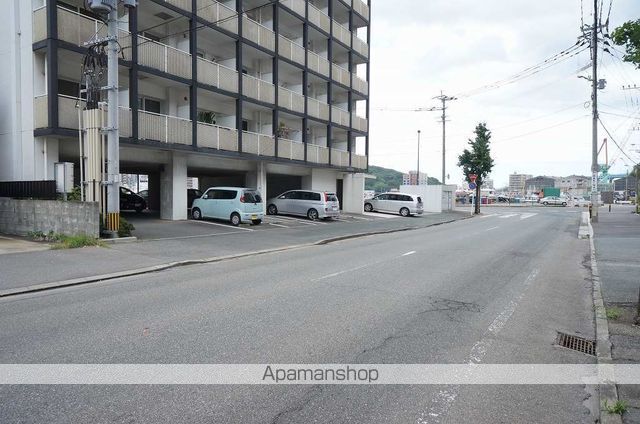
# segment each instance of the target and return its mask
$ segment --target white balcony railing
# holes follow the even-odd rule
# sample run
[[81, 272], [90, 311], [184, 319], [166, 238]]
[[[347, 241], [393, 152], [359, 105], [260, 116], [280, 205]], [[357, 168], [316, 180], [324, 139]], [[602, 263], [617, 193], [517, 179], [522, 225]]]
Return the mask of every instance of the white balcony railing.
[[238, 131], [234, 129], [206, 123], [198, 122], [197, 143], [198, 147], [205, 147], [229, 151], [238, 151]]
[[[59, 119], [58, 117], [58, 127], [70, 129], [79, 129], [79, 119], [78, 108], [84, 108], [84, 100], [74, 97], [63, 95], [57, 95]], [[48, 127], [48, 109], [47, 109], [49, 97], [45, 95], [34, 97], [34, 128], [44, 128]], [[124, 107], [119, 107], [119, 127], [120, 137], [131, 137], [131, 109]], [[105, 127], [107, 118], [105, 108], [104, 123]]]
[[354, 33], [352, 35], [352, 43], [353, 49], [365, 57], [368, 57], [369, 53], [368, 46], [368, 44], [360, 38]]
[[350, 72], [346, 69], [334, 63], [332, 66], [332, 79], [348, 87], [350, 86]]
[[281, 35], [279, 35], [279, 55], [292, 61], [300, 64], [304, 65], [305, 61], [305, 51], [304, 47]]
[[331, 148], [331, 164], [335, 166], [342, 167], [349, 167], [349, 152], [334, 148]]
[[308, 61], [308, 68], [320, 74], [328, 77], [329, 75], [330, 63], [327, 59], [322, 57], [316, 53], [309, 50], [307, 51]]
[[238, 21], [236, 11], [215, 0], [197, 0], [197, 12], [198, 16], [205, 20], [231, 32], [236, 33], [238, 32]]
[[353, 4], [352, 6], [354, 10], [355, 11], [366, 19], [368, 20], [369, 19], [370, 11], [369, 6], [366, 4], [361, 0], [353, 0]]
[[344, 44], [350, 47], [351, 45], [351, 41], [352, 35], [348, 28], [340, 24], [336, 21], [332, 19], [333, 36]]
[[283, 87], [278, 87], [278, 105], [287, 109], [295, 112], [304, 113], [304, 105], [305, 99], [303, 95], [299, 93], [287, 89]]
[[242, 152], [252, 154], [263, 156], [275, 156], [275, 141], [272, 136], [263, 134], [246, 131], [243, 131], [242, 146]]
[[307, 113], [312, 116], [321, 119], [328, 121], [329, 119], [329, 105], [326, 103], [307, 96]]
[[307, 146], [307, 161], [310, 162], [317, 163], [328, 164], [329, 156], [329, 149], [326, 147], [308, 143]]
[[352, 113], [352, 128], [362, 132], [367, 132], [367, 119], [363, 118], [359, 116], [354, 113]]
[[48, 97], [45, 93], [45, 95], [36, 96], [34, 99], [34, 128], [44, 128], [48, 127]]
[[182, 118], [143, 111], [138, 111], [139, 129], [139, 139], [152, 140], [167, 143], [190, 145], [192, 144], [192, 124], [190, 120]]
[[303, 0], [281, 0], [282, 5], [293, 11], [299, 15], [303, 17], [305, 17], [305, 1]]
[[355, 154], [356, 153], [352, 153], [352, 167], [358, 169], [367, 169], [367, 156]]
[[268, 103], [274, 103], [275, 99], [275, 85], [255, 77], [243, 74], [243, 94], [248, 97]]
[[335, 106], [331, 106], [332, 116], [332, 122], [333, 122], [340, 125], [348, 127], [350, 124], [350, 117], [349, 112]]
[[310, 3], [308, 3], [308, 20], [315, 25], [324, 31], [329, 33], [331, 28], [331, 20], [328, 15], [324, 12], [320, 10]]
[[229, 91], [234, 92], [238, 92], [238, 72], [235, 70], [205, 59], [198, 57], [197, 60], [197, 74], [199, 82], [223, 89]]
[[185, 78], [190, 79], [192, 75], [191, 66], [191, 54], [182, 50], [154, 41], [142, 36], [138, 36], [138, 63], [167, 73]]
[[359, 77], [354, 73], [352, 76], [352, 88], [356, 91], [365, 95], [368, 95], [369, 90], [369, 86], [367, 82]]
[[277, 157], [282, 158], [293, 160], [304, 160], [304, 144], [300, 142], [282, 138], [278, 138], [278, 153]]
[[275, 34], [273, 30], [243, 15], [243, 37], [252, 41], [261, 46], [273, 51], [275, 48]]

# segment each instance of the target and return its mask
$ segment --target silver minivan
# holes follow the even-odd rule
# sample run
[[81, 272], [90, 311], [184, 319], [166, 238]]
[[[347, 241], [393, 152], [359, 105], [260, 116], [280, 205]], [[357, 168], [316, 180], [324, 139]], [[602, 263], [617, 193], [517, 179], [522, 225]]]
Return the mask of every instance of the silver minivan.
[[264, 213], [262, 199], [260, 193], [255, 189], [239, 187], [213, 187], [206, 190], [202, 196], [194, 200], [191, 213], [194, 220], [199, 220], [205, 218], [213, 218], [217, 219], [228, 220], [232, 225], [236, 226], [244, 222], [250, 222], [255, 225], [259, 225], [262, 221]]
[[423, 203], [420, 196], [413, 194], [393, 192], [383, 193], [365, 201], [364, 205], [364, 209], [367, 213], [373, 211], [399, 213], [401, 216], [420, 215], [423, 213]]
[[331, 192], [304, 190], [292, 190], [281, 194], [267, 201], [267, 214], [273, 215], [278, 214], [288, 214], [305, 216], [312, 220], [328, 218], [335, 218], [339, 217], [340, 213], [339, 201], [335, 193]]

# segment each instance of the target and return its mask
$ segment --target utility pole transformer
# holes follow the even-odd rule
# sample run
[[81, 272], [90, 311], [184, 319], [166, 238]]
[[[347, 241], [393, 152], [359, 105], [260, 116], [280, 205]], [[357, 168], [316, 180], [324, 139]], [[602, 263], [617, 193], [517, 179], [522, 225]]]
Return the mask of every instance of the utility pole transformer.
[[593, 222], [598, 222], [598, 173], [599, 169], [598, 160], [598, 101], [597, 97], [598, 83], [597, 74], [598, 32], [599, 28], [598, 15], [598, 0], [594, 0], [594, 21], [591, 35], [592, 67], [592, 157], [592, 184], [591, 195], [592, 215], [591, 217]]

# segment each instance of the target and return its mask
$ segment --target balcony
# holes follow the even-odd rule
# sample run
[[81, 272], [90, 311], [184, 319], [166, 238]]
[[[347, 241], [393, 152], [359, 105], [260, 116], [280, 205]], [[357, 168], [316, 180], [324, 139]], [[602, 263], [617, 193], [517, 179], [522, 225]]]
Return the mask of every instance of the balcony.
[[197, 15], [204, 20], [226, 30], [236, 34], [238, 33], [238, 21], [236, 11], [214, 0], [197, 0]]
[[255, 77], [243, 74], [243, 94], [248, 97], [267, 103], [273, 104], [275, 101], [275, 85]]
[[361, 132], [367, 132], [367, 123], [368, 125], [367, 119], [363, 118], [359, 116], [354, 113], [352, 113], [352, 128], [357, 130]]
[[297, 63], [303, 65], [305, 64], [305, 51], [304, 47], [296, 43], [281, 35], [279, 35], [279, 55], [289, 60]]
[[368, 21], [369, 20], [370, 10], [368, 5], [361, 0], [353, 0], [353, 4], [352, 6], [354, 11], [361, 15], [363, 17]]
[[346, 111], [335, 106], [331, 106], [332, 116], [332, 122], [346, 127], [349, 127], [350, 123], [350, 117], [349, 112]]
[[246, 131], [243, 131], [242, 152], [262, 156], [275, 156], [275, 141], [272, 136], [263, 134]]
[[47, 37], [47, 10], [46, 5], [38, 8], [33, 11], [32, 22], [32, 33], [33, 43], [45, 40]]
[[198, 122], [197, 127], [197, 143], [198, 147], [205, 147], [229, 151], [238, 151], [238, 131], [234, 129], [206, 123]]
[[352, 45], [354, 50], [363, 56], [363, 57], [368, 58], [369, 53], [368, 44], [357, 36], [354, 32], [352, 35]]
[[338, 82], [347, 87], [350, 87], [350, 72], [346, 69], [336, 64], [332, 64], [332, 79]]
[[269, 28], [243, 15], [243, 37], [271, 51], [275, 51], [275, 33]]
[[177, 7], [188, 12], [191, 12], [192, 7], [191, 0], [165, 0], [165, 3], [167, 3]]
[[327, 33], [330, 33], [331, 27], [331, 20], [327, 14], [320, 10], [310, 3], [308, 3], [308, 21], [315, 25]]
[[345, 27], [334, 20], [332, 20], [333, 34], [334, 38], [338, 40], [349, 47], [351, 46], [352, 35], [348, 28]]
[[192, 145], [192, 124], [191, 120], [182, 118], [143, 111], [138, 111], [139, 140], [149, 140], [158, 141], [164, 143], [168, 143], [188, 145]]
[[326, 103], [320, 101], [313, 98], [307, 97], [307, 111], [308, 115], [327, 121], [329, 120], [329, 105]]
[[327, 77], [329, 76], [330, 62], [326, 59], [320, 56], [316, 53], [309, 50], [307, 51], [308, 63], [308, 68], [318, 73]]
[[191, 79], [192, 75], [191, 64], [191, 54], [176, 48], [149, 39], [142, 36], [138, 36], [138, 64], [145, 66], [173, 75], [179, 76], [186, 79]]
[[281, 4], [292, 11], [303, 17], [305, 17], [306, 13], [305, 12], [305, 1], [303, 0], [281, 0]]
[[369, 86], [367, 82], [359, 77], [355, 74], [352, 74], [352, 88], [359, 93], [360, 93], [364, 95], [368, 95], [369, 90]]
[[331, 164], [335, 166], [342, 167], [349, 167], [349, 152], [333, 148], [331, 148]]
[[282, 138], [278, 138], [278, 153], [277, 157], [286, 159], [295, 160], [304, 160], [304, 144], [300, 142]]
[[303, 95], [293, 91], [287, 89], [283, 87], [278, 87], [278, 105], [289, 110], [300, 113], [304, 113], [304, 108], [305, 100]]
[[[351, 166], [354, 168], [363, 170], [367, 169], [367, 156], [355, 154], [356, 153], [351, 154], [352, 158], [352, 162]], [[358, 0], [353, 0], [356, 1]]]
[[238, 92], [238, 71], [199, 57], [197, 59], [197, 76], [199, 82], [205, 84], [236, 93]]
[[329, 149], [326, 147], [307, 143], [307, 160], [308, 162], [324, 164], [328, 164], [329, 158]]
[[34, 97], [34, 128], [44, 128], [48, 127], [48, 95], [42, 95]]

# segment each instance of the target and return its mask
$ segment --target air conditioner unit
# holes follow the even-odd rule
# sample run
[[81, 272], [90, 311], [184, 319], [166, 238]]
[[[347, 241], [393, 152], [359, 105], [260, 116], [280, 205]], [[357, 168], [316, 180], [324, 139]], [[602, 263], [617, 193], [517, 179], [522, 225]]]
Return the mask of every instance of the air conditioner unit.
[[117, 8], [117, 0], [87, 0], [88, 6], [92, 11], [100, 13], [108, 13]]

